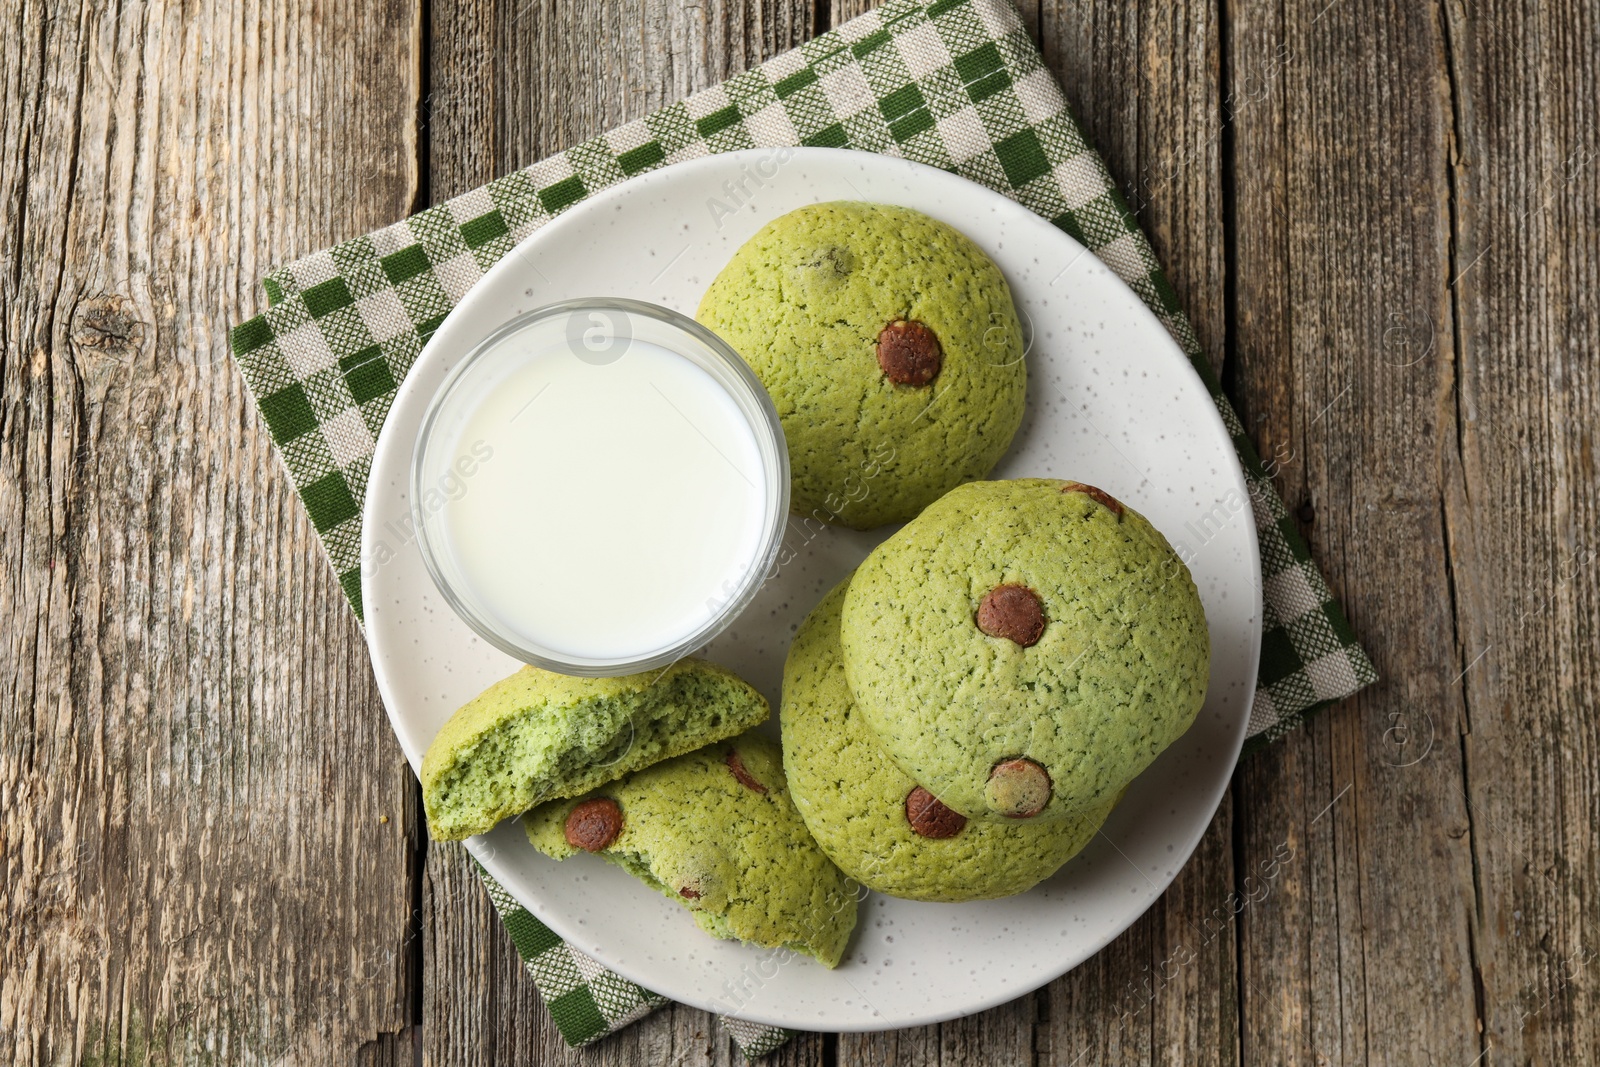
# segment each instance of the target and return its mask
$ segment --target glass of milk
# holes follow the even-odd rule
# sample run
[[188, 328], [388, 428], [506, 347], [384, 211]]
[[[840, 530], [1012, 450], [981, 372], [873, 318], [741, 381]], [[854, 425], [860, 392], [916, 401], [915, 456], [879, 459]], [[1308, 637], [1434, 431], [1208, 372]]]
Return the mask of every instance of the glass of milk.
[[621, 675], [665, 665], [705, 645], [752, 601], [776, 559], [789, 506], [789, 471], [785, 442], [775, 410], [763, 386], [733, 349], [697, 322], [667, 309], [632, 300], [595, 298], [551, 305], [513, 318], [471, 350], [443, 383], [425, 415], [412, 463], [411, 507], [425, 564], [442, 594], [461, 618], [486, 640], [524, 662], [573, 676]]

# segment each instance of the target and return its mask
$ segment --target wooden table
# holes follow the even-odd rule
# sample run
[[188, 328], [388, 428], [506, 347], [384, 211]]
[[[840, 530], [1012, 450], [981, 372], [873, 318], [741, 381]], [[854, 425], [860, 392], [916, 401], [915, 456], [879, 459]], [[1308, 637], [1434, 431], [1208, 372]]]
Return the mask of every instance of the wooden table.
[[[852, 2], [517, 0], [12, 1], [0, 15], [0, 870], [0, 1064], [390, 1064], [670, 1064], [730, 1063], [729, 1040], [703, 1012], [671, 1008], [582, 1054], [564, 1048], [457, 847], [423, 847], [415, 784], [388, 729], [357, 630], [227, 352], [227, 326], [263, 306], [255, 282], [269, 266], [387, 223], [743, 69], [855, 13]], [[1564, 1064], [1591, 1061], [1599, 1047], [1600, 585], [1595, 449], [1600, 251], [1597, 10], [1593, 4], [1058, 0], [1025, 4], [1025, 17], [1145, 224], [1259, 448], [1384, 679], [1244, 764], [1198, 852], [1158, 906], [1095, 959], [1046, 988], [976, 1018], [910, 1032], [800, 1037], [774, 1064]]]

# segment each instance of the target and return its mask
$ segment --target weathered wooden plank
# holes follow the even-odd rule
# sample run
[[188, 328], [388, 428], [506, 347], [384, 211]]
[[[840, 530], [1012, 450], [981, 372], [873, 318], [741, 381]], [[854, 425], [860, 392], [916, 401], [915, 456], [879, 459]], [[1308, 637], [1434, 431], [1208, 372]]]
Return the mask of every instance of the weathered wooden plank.
[[[1047, 3], [1018, 5], [1059, 78], [1156, 244], [1216, 366], [1221, 366], [1223, 318], [1218, 32], [1211, 6], [1197, 3], [1144, 7]], [[1190, 865], [1155, 909], [1090, 963], [1041, 992], [983, 1016], [908, 1033], [840, 1038], [840, 1058], [851, 1062], [962, 1063], [1005, 1062], [1234, 1062], [1237, 1058], [1233, 933], [1218, 936], [1213, 925], [1226, 910], [1234, 866], [1228, 835], [1230, 804], [1228, 800]], [[833, 5], [835, 19], [851, 16], [871, 5], [843, 0]], [[1146, 985], [1148, 976], [1159, 971], [1166, 978]]]
[[810, 0], [753, 0], [688, 6], [657, 0], [620, 4], [591, 0], [449, 0], [432, 5], [430, 49], [430, 191], [435, 201], [466, 190], [722, 80], [811, 37], [817, 17]]
[[[259, 303], [253, 284], [266, 265], [401, 216], [420, 193], [437, 200], [725, 76], [819, 28], [808, 6], [433, 4], [427, 171], [409, 141], [419, 78], [415, 10], [243, 8], [191, 15], [152, 5], [57, 13], [21, 4], [3, 16], [19, 47], [0, 56], [0, 610], [9, 623], [0, 648], [1, 1062], [408, 1060], [412, 962], [426, 957], [429, 1062], [732, 1063], [732, 1048], [705, 1013], [675, 1007], [584, 1054], [565, 1050], [458, 851], [436, 849], [427, 867], [422, 929], [408, 938], [413, 787], [383, 723], [357, 637], [225, 355], [225, 324]], [[1313, 543], [1390, 681], [1251, 762], [1190, 866], [1152, 914], [1074, 976], [977, 1019], [890, 1035], [801, 1039], [773, 1062], [1250, 1062], [1577, 1061], [1596, 1045], [1593, 967], [1596, 635], [1594, 396], [1595, 132], [1578, 103], [1595, 97], [1594, 15], [1583, 9], [1413, 11], [1343, 0], [1279, 8], [1233, 0], [1218, 27], [1205, 6], [1024, 5], [1054, 66], [1137, 209]], [[1229, 174], [1237, 176], [1228, 243], [1219, 236]], [[841, 0], [823, 22], [861, 9]]]
[[1600, 89], [1600, 28], [1593, 5], [1569, 2], [1517, 7], [1446, 5], [1446, 71], [1456, 98], [1452, 277], [1457, 441], [1446, 452], [1446, 516], [1460, 636], [1459, 670], [1466, 706], [1463, 738], [1476, 892], [1476, 954], [1484, 1014], [1486, 1063], [1582, 1063], [1600, 1049], [1595, 918], [1600, 912], [1600, 855], [1595, 838], [1600, 732], [1594, 710], [1600, 703], [1600, 553], [1593, 426], [1600, 407], [1600, 322], [1593, 295], [1600, 253], [1600, 148], [1591, 105]]
[[1040, 1063], [1080, 1065], [1150, 1063], [1191, 1064], [1233, 1064], [1239, 1062], [1235, 952], [1237, 902], [1227, 894], [1234, 883], [1230, 807], [1226, 802], [1185, 868], [1153, 909], [1102, 952], [1046, 989], [1036, 1041]]
[[[691, 8], [664, 0], [619, 5], [590, 0], [436, 0], [432, 7], [430, 130], [431, 197], [437, 201], [540, 159], [734, 74], [810, 37], [816, 16], [809, 2], [717, 2]], [[424, 955], [424, 1063], [446, 1065], [483, 1062], [648, 1064], [693, 1067], [733, 1064], [738, 1055], [711, 1015], [687, 1007], [671, 1006], [584, 1051], [573, 1052], [563, 1043], [485, 897], [454, 849], [429, 847], [423, 912], [428, 938]], [[809, 1034], [767, 1061], [777, 1066], [821, 1062], [831, 1039]]]
[[[573, 1051], [565, 1044], [495, 914], [462, 848], [452, 844], [430, 846], [424, 902], [425, 999], [429, 1031], [425, 1031], [425, 1063], [573, 1063], [735, 1067], [742, 1062], [721, 1027], [710, 1014], [679, 1005], [669, 1006], [586, 1049]], [[804, 1035], [764, 1062], [776, 1067], [822, 1063], [822, 1035]]]
[[168, 5], [24, 2], [0, 14], [10, 46], [0, 51], [0, 617], [0, 1063], [389, 1063], [407, 1058], [411, 979], [404, 954], [412, 825], [409, 774], [388, 731], [356, 628], [227, 354], [227, 326], [261, 305], [254, 282], [269, 264], [402, 214], [417, 178], [405, 139], [416, 94], [411, 6], [386, 3]]
[[[1194, 866], [1207, 865], [1174, 890], [1171, 900], [1184, 902], [1172, 937], [1143, 944], [1125, 965], [1135, 972], [1180, 949], [1195, 952], [1195, 960], [1159, 998], [1160, 1013], [1148, 1006], [1131, 1004], [1126, 1009], [1146, 1034], [1159, 1028], [1154, 1020], [1172, 1028], [1172, 1037], [1163, 1035], [1157, 1043], [1179, 1049], [1188, 1043], [1181, 1038], [1198, 1026], [1205, 1031], [1199, 1044], [1213, 1049], [1222, 1060], [1233, 1056], [1232, 937], [1207, 939], [1193, 933], [1201, 919], [1220, 908], [1231, 883], [1232, 860], [1228, 850], [1225, 818], [1209, 838]], [[1147, 153], [1167, 166], [1165, 188], [1148, 182], [1147, 208], [1166, 203], [1160, 198], [1168, 194], [1176, 205], [1179, 189], [1210, 188], [1212, 204], [1217, 200], [1216, 76], [1215, 71], [1216, 29], [1214, 23], [1191, 12], [1187, 18], [1154, 19], [1145, 32], [1152, 38], [1149, 48], [1186, 48], [1177, 62], [1190, 77], [1183, 90], [1166, 96], [1156, 110], [1172, 109], [1184, 111], [1182, 125], [1168, 128], [1156, 123]], [[897, 1059], [916, 1061], [938, 1057], [957, 1063], [1003, 1048], [1026, 1060], [1034, 1041], [1033, 1018], [1036, 1011], [1048, 1009], [1048, 998], [1028, 998], [979, 1019], [901, 1035], [845, 1037], [839, 1040], [843, 1058], [868, 1062]], [[492, 128], [487, 125], [487, 109], [478, 104], [460, 113], [477, 117], [481, 125], [473, 134], [452, 127], [450, 136], [470, 139], [475, 146], [496, 142], [508, 165], [521, 165], [605, 125], [638, 113], [624, 105], [620, 112], [583, 101], [577, 112], [596, 106], [605, 119], [589, 127], [543, 141], [522, 136], [533, 148], [522, 154], [508, 149], [506, 127], [502, 119]], [[1206, 245], [1215, 260], [1221, 261], [1221, 244], [1215, 214], [1197, 211], [1170, 210], [1157, 225], [1167, 236], [1179, 232], [1194, 246]], [[459, 62], [450, 41], [436, 38], [434, 45], [435, 82], [447, 81]], [[544, 38], [542, 24], [520, 29], [542, 43], [539, 48], [514, 49], [518, 57], [559, 55], [562, 38]], [[1220, 270], [1198, 270], [1195, 275], [1214, 287], [1208, 307], [1221, 308]], [[667, 85], [656, 94], [647, 94], [647, 107], [668, 102], [694, 86]], [[834, 4], [830, 17], [836, 22], [859, 12], [863, 5]], [[475, 39], [458, 49], [462, 55], [481, 56], [484, 43]], [[469, 20], [451, 13], [451, 24], [481, 25], [490, 20], [478, 14]], [[441, 118], [437, 105], [434, 110], [435, 153], [439, 153]], [[483, 181], [501, 167], [477, 170], [468, 181]], [[620, 1038], [605, 1055], [626, 1056]], [[625, 48], [618, 53], [622, 64], [639, 64]], [[1189, 145], [1188, 135], [1197, 129], [1206, 133], [1196, 145]], [[636, 83], [625, 74], [611, 81], [631, 86]], [[435, 187], [435, 196], [449, 195], [457, 189]], [[604, 25], [604, 18], [591, 18], [584, 26]], [[449, 1047], [435, 1044], [430, 1027], [429, 1049]], [[1195, 1003], [1195, 995], [1203, 990], [1205, 1005]], [[1024, 11], [1030, 21], [1037, 22], [1038, 12]], [[1060, 1036], [1064, 1045], [1073, 1040], [1070, 1032]], [[1112, 91], [1128, 92], [1127, 85], [1116, 84]], [[526, 114], [529, 108], [512, 109], [512, 114]], [[535, 9], [523, 17], [529, 19], [544, 9]], [[1044, 1040], [1058, 1035], [1046, 1029]], [[1217, 1029], [1227, 1036], [1219, 1041]]]
[[[831, 0], [825, 6], [827, 21], [825, 28], [837, 27], [842, 23], [878, 5], [877, 0]], [[1025, 24], [1036, 39], [1039, 32], [1041, 0], [1018, 0], [1012, 5], [1017, 9]]]
[[1250, 1062], [1472, 1063], [1479, 1057], [1473, 949], [1473, 878], [1461, 761], [1462, 708], [1451, 584], [1455, 568], [1446, 551], [1441, 476], [1457, 446], [1448, 302], [1451, 109], [1443, 28], [1436, 11], [1409, 5], [1318, 0], [1281, 6], [1236, 0], [1228, 6], [1228, 81], [1237, 100], [1232, 127], [1234, 314], [1229, 366], [1242, 413], [1319, 560], [1376, 660], [1384, 681], [1244, 764], [1237, 792], [1240, 854], [1261, 857], [1281, 843], [1292, 850], [1274, 893], [1242, 917], [1243, 1052]]

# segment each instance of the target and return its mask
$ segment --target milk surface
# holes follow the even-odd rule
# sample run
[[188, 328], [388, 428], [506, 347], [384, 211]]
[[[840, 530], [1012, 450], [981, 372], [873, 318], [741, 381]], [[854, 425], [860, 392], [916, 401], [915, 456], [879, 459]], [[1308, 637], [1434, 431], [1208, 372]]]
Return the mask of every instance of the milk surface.
[[648, 655], [683, 640], [708, 621], [754, 565], [760, 548], [767, 487], [757, 440], [739, 407], [718, 382], [692, 362], [658, 345], [633, 339], [612, 362], [586, 361], [564, 340], [535, 335], [513, 335], [501, 344], [522, 347], [508, 372], [463, 399], [469, 412], [450, 446], [459, 470], [473, 470], [442, 516], [447, 545], [485, 612], [500, 619], [509, 632], [561, 655], [614, 658]]

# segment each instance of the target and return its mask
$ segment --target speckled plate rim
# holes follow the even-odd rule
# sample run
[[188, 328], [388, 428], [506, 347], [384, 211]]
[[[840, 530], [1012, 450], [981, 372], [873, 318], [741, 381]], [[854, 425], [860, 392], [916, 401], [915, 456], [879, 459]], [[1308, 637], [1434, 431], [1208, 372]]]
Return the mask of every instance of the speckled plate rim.
[[[445, 374], [480, 338], [520, 311], [571, 296], [627, 296], [691, 313], [709, 278], [759, 225], [803, 203], [845, 198], [904, 204], [944, 219], [976, 240], [1005, 271], [1031, 330], [1029, 412], [1015, 443], [992, 477], [1059, 476], [1099, 483], [1152, 518], [1188, 558], [1205, 598], [1214, 651], [1212, 688], [1197, 725], [1136, 781], [1097, 839], [1061, 872], [1027, 894], [998, 901], [943, 906], [868, 896], [846, 961], [831, 972], [806, 959], [774, 965], [775, 952], [705, 937], [682, 908], [589, 856], [558, 864], [534, 852], [514, 820], [466, 843], [471, 852], [508, 891], [569, 943], [619, 974], [676, 1001], [760, 1023], [820, 1031], [868, 1031], [929, 1024], [972, 1014], [1024, 995], [1079, 965], [1131, 925], [1159, 897], [1199, 843], [1226, 789], [1245, 735], [1261, 636], [1260, 562], [1246, 481], [1220, 415], [1185, 356], [1151, 312], [1104, 264], [1067, 235], [1007, 198], [958, 176], [896, 158], [832, 149], [759, 149], [700, 157], [634, 178], [576, 205], [522, 242], [471, 288], [429, 341], [399, 389], [377, 445], [364, 510], [361, 558], [391, 560], [363, 570], [366, 634], [381, 695], [403, 749], [415, 770], [433, 734], [453, 708], [517, 666], [449, 615], [390, 516], [405, 512], [411, 452], [422, 411]], [[739, 623], [780, 599], [790, 630], [823, 593], [890, 530], [862, 534], [830, 530], [805, 534], [797, 561], [764, 591]], [[772, 669], [783, 657], [752, 634], [762, 622], [714, 642], [704, 654], [747, 675], [778, 705]], [[651, 220], [662, 237], [681, 225], [690, 245], [669, 259], [673, 243], [624, 242], [608, 254], [605, 231]], [[1050, 450], [1073, 434], [1083, 439], [1067, 467]], [[1161, 444], [1169, 434], [1182, 434], [1202, 459]], [[1114, 346], [1124, 381], [1114, 379], [1100, 344]], [[1189, 422], [1159, 419], [1149, 405], [1160, 402]], [[611, 285], [606, 291], [574, 291], [588, 276]], [[1172, 534], [1179, 527], [1194, 534], [1192, 546]]]

